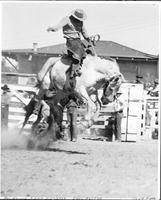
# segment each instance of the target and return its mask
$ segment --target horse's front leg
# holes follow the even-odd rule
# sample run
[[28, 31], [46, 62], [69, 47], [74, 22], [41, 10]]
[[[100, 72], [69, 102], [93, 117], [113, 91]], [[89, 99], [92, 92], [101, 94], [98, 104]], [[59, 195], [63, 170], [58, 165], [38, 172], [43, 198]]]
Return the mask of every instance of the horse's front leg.
[[88, 120], [89, 118], [90, 120], [96, 108], [96, 106], [94, 102], [92, 101], [87, 92], [84, 86], [81, 86], [79, 89], [79, 90], [82, 95], [87, 101], [87, 115], [84, 117]]
[[97, 91], [96, 94], [96, 98], [97, 106], [97, 110], [100, 110], [102, 106], [102, 103], [100, 99], [100, 95], [103, 93]]

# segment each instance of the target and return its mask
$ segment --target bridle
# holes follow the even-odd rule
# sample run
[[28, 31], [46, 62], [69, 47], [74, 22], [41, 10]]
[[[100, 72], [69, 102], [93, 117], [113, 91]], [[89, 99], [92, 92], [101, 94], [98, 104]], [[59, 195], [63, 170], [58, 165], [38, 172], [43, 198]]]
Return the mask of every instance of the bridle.
[[106, 96], [107, 96], [106, 93], [107, 87], [108, 89], [108, 90], [112, 92], [113, 91], [119, 89], [119, 88], [121, 84], [121, 81], [119, 84], [119, 82], [121, 75], [120, 74], [112, 77], [105, 83], [103, 91], [103, 95]]

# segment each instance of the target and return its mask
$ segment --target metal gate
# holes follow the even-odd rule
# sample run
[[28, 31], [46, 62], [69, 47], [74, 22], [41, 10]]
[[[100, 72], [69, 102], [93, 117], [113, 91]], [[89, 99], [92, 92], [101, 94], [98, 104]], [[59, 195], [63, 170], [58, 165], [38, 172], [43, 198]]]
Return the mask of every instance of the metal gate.
[[137, 141], [141, 139], [141, 136], [143, 136], [145, 129], [145, 110], [144, 93], [143, 84], [138, 84], [124, 83], [126, 84], [122, 84], [121, 89], [123, 91], [122, 98], [124, 99], [125, 105], [124, 112], [124, 116], [122, 122], [122, 140], [125, 141]]

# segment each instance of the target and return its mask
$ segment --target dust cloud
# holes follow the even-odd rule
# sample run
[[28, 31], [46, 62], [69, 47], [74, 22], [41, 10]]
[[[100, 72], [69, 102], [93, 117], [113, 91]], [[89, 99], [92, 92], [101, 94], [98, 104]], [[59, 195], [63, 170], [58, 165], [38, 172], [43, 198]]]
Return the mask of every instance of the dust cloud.
[[[43, 149], [49, 146], [54, 143], [57, 139], [55, 137], [54, 139], [50, 137], [50, 134], [48, 134], [40, 139], [39, 137], [39, 139], [33, 136], [29, 133], [22, 132], [22, 134], [19, 133], [19, 129], [17, 128], [12, 128], [7, 131], [1, 130], [1, 149], [36, 149]], [[90, 129], [89, 129], [85, 127], [81, 124], [79, 124], [78, 127], [78, 135], [82, 136], [81, 137], [85, 135], [89, 135]], [[66, 139], [69, 137], [68, 134], [69, 129], [66, 129], [64, 133], [64, 139]]]
[[1, 129], [1, 148], [4, 149], [11, 149], [15, 148], [22, 149], [26, 149], [27, 147], [28, 142], [28, 138], [27, 135], [21, 134], [19, 134], [19, 130], [15, 128], [13, 129], [11, 129], [7, 131], [3, 130], [3, 132]]

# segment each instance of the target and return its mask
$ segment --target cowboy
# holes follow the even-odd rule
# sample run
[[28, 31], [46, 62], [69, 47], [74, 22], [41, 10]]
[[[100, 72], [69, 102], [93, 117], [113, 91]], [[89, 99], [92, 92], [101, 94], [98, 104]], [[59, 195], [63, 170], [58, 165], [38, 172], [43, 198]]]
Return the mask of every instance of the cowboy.
[[3, 87], [0, 88], [3, 90], [1, 97], [1, 125], [3, 130], [7, 130], [8, 126], [8, 121], [9, 109], [9, 105], [11, 101], [11, 98], [13, 95], [10, 90], [10, 89], [6, 83]]
[[91, 41], [84, 26], [84, 21], [87, 17], [85, 13], [82, 9], [77, 9], [73, 11], [72, 11], [70, 16], [64, 17], [56, 26], [50, 27], [46, 30], [49, 32], [51, 31], [53, 32], [57, 31], [62, 28], [63, 32], [64, 38], [66, 38], [66, 43], [68, 55], [72, 57], [72, 61], [73, 61], [72, 65], [72, 69], [71, 73], [70, 78], [72, 78], [76, 76], [80, 76], [81, 74], [80, 67], [84, 58], [86, 57], [86, 53], [84, 45], [81, 40], [81, 34], [87, 42], [91, 44]]
[[121, 142], [121, 126], [123, 115], [124, 103], [122, 99], [121, 98], [122, 92], [123, 91], [119, 90], [116, 95], [114, 103], [114, 113], [112, 114], [114, 118], [114, 128], [113, 132], [115, 136], [115, 141], [120, 142]]
[[152, 92], [154, 93], [154, 96], [158, 96], [159, 94], [158, 95], [159, 91], [159, 82], [157, 78], [156, 80], [155, 78], [154, 85]]

